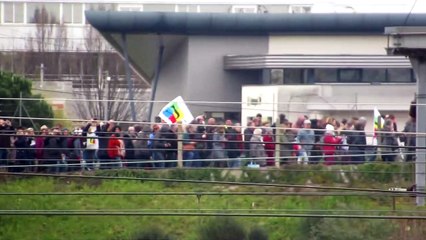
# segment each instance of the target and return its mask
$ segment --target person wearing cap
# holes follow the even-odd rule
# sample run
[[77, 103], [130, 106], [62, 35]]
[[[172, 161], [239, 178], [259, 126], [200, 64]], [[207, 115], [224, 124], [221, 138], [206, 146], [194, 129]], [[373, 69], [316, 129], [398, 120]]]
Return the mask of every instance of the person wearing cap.
[[311, 155], [311, 151], [315, 142], [315, 134], [314, 130], [311, 129], [311, 121], [307, 119], [305, 119], [303, 124], [303, 128], [299, 130], [296, 139], [300, 144], [301, 145], [301, 149], [299, 150], [297, 162], [300, 164], [308, 164], [309, 160], [309, 158]]

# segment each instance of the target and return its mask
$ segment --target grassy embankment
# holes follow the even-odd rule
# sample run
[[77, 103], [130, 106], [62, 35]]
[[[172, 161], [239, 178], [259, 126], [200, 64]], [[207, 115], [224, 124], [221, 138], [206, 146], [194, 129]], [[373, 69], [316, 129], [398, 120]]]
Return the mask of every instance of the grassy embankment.
[[[194, 211], [203, 211], [203, 209], [217, 209], [217, 212], [225, 212], [237, 209], [247, 209], [243, 212], [256, 212], [287, 213], [297, 210], [329, 210], [329, 214], [354, 214], [350, 210], [365, 210], [367, 215], [372, 210], [383, 210], [382, 214], [392, 214], [393, 202], [391, 197], [351, 196], [302, 197], [298, 196], [202, 196], [199, 201], [195, 195], [187, 196], [120, 196], [0, 196], [0, 205], [2, 210], [125, 210], [140, 211], [150, 209], [190, 209]], [[135, 233], [156, 226], [178, 239], [200, 239], [200, 227], [205, 226], [211, 217], [177, 217], [71, 216], [0, 216], [0, 239], [132, 239]], [[130, 171], [129, 170], [100, 172], [96, 175], [148, 177], [161, 177], [181, 179], [192, 179], [302, 184], [308, 182], [314, 184], [341, 186], [378, 188], [384, 189], [395, 186], [408, 186], [412, 180], [412, 166], [401, 167], [389, 165], [373, 164], [355, 167], [346, 166], [342, 168], [350, 171], [343, 176], [337, 171], [331, 171], [320, 166], [309, 167], [313, 172], [302, 172], [305, 168], [298, 166], [292, 167], [292, 171], [256, 171], [248, 170], [239, 175], [233, 172], [214, 170]], [[425, 222], [400, 220], [396, 221], [343, 219], [305, 218], [258, 218], [242, 217], [237, 219], [246, 229], [259, 227], [268, 232], [270, 239], [310, 239], [314, 236], [318, 239], [399, 239], [418, 239], [426, 234]], [[3, 178], [0, 187], [0, 192], [179, 192], [207, 192], [228, 191], [249, 192], [268, 191], [304, 191], [300, 189], [293, 189], [201, 184], [191, 184], [114, 180], [91, 180], [64, 178], [53, 179], [40, 177], [26, 178], [11, 178]], [[396, 210], [425, 210], [414, 207], [414, 198], [396, 198]]]

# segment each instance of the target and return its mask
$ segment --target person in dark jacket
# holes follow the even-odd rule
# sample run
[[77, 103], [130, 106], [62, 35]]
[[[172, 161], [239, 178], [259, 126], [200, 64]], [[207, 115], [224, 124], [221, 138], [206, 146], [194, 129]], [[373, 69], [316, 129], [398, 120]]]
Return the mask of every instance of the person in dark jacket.
[[255, 128], [255, 126], [254, 122], [250, 121], [247, 125], [247, 127], [244, 131], [244, 153], [245, 157], [250, 157], [250, 142], [253, 135], [253, 132]]
[[20, 167], [12, 168], [11, 171], [14, 172], [24, 172], [26, 168], [22, 166], [29, 165], [33, 162], [29, 159], [29, 154], [28, 154], [30, 146], [30, 143], [27, 138], [24, 134], [24, 129], [21, 127], [19, 127], [16, 132], [17, 136], [14, 140], [14, 146], [16, 150], [16, 155], [14, 163], [14, 165], [18, 165]]
[[80, 128], [76, 128], [73, 132], [73, 137], [69, 137], [67, 140], [67, 150], [68, 154], [67, 159], [67, 163], [70, 164], [68, 168], [68, 170], [73, 171], [77, 171], [86, 169], [88, 170], [92, 170], [88, 167], [92, 167], [92, 165], [86, 167], [84, 163], [83, 152], [82, 131]]
[[112, 119], [110, 121], [104, 124], [99, 124], [99, 129], [97, 125], [97, 129], [96, 132], [98, 136], [98, 148], [97, 157], [100, 163], [100, 169], [109, 169], [113, 168], [113, 164], [111, 164], [115, 161], [109, 157], [108, 151], [108, 147], [109, 139], [111, 136], [114, 126], [115, 128], [115, 123]]
[[177, 150], [178, 146], [177, 137], [176, 131], [177, 133], [177, 127], [179, 127], [175, 124], [172, 124], [169, 129], [167, 133], [164, 136], [165, 139], [167, 139], [167, 142], [170, 143], [170, 147], [166, 150], [166, 160], [168, 160], [168, 162], [166, 162], [166, 167], [176, 167], [177, 165]]
[[128, 129], [127, 133], [124, 133], [123, 138], [125, 149], [125, 162], [128, 162], [127, 165], [130, 168], [137, 168], [138, 165], [136, 163], [132, 163], [135, 161], [135, 152], [134, 139], [135, 141], [137, 135], [134, 126], [129, 126]]
[[394, 132], [393, 124], [392, 120], [386, 118], [385, 122], [384, 127], [383, 127], [380, 140], [381, 140], [381, 145], [385, 145], [385, 147], [382, 147], [382, 158], [384, 162], [394, 162], [395, 160], [396, 155], [396, 151], [398, 148], [398, 144], [396, 136]]
[[62, 147], [62, 140], [60, 137], [61, 133], [59, 128], [53, 128], [52, 131], [52, 135], [47, 136], [44, 141], [43, 163], [49, 165], [47, 168], [47, 172], [52, 173], [59, 173], [61, 169], [60, 165], [65, 157], [64, 151]]
[[10, 135], [14, 133], [14, 131], [10, 121], [2, 119], [0, 119], [0, 166], [4, 166], [9, 165], [8, 160], [7, 161], [8, 157], [9, 150], [11, 147], [11, 139]]
[[226, 129], [226, 134], [225, 136], [228, 141], [225, 143], [228, 155], [229, 160], [228, 167], [240, 167], [240, 159], [239, 159], [241, 155], [241, 142], [242, 138], [241, 133], [241, 128], [239, 123], [236, 123], [234, 127], [228, 126]]
[[366, 139], [365, 130], [364, 132], [365, 124], [361, 121], [359, 121], [355, 123], [354, 128], [354, 132], [351, 132], [347, 137], [347, 142], [349, 145], [349, 151], [350, 155], [354, 155], [349, 159], [351, 159], [350, 163], [357, 164], [362, 163], [365, 161], [365, 157]]
[[165, 161], [167, 155], [169, 151], [172, 147], [172, 145], [169, 141], [170, 128], [168, 124], [163, 124], [160, 129], [156, 134], [153, 141], [153, 147], [154, 145], [153, 154], [153, 160], [159, 162], [154, 165], [158, 168], [162, 168], [166, 167]]
[[415, 150], [416, 142], [416, 119], [411, 117], [406, 123], [406, 124], [403, 131], [404, 133], [401, 137], [401, 138], [404, 143], [408, 148], [406, 150], [406, 161], [409, 162], [416, 160], [415, 159], [416, 148]]
[[[206, 159], [214, 159], [214, 157], [213, 140], [214, 134], [216, 131], [217, 126], [215, 118], [209, 118], [207, 122], [206, 129], [205, 139], [206, 147], [205, 153], [206, 155]], [[204, 161], [204, 166], [209, 166], [211, 163], [211, 161]]]
[[149, 143], [151, 128], [149, 124], [145, 124], [142, 126], [137, 126], [135, 127], [136, 137], [132, 141], [134, 148], [135, 152], [135, 160], [137, 161], [136, 166], [139, 168], [152, 168], [153, 166], [152, 162], [147, 163], [146, 161], [150, 161], [151, 159], [151, 153]]

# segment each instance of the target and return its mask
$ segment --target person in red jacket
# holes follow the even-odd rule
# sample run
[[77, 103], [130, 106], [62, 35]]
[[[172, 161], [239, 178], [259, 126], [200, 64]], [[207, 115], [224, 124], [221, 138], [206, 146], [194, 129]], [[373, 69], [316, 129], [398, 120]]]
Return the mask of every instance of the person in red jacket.
[[340, 137], [336, 137], [334, 132], [334, 128], [332, 124], [327, 124], [326, 126], [326, 130], [323, 139], [324, 146], [323, 144], [323, 151], [325, 163], [325, 165], [333, 165], [335, 160], [334, 155], [336, 151], [336, 145], [326, 145], [329, 144], [340, 144], [342, 139]]
[[124, 144], [122, 139], [120, 139], [121, 135], [121, 129], [119, 126], [115, 126], [113, 130], [113, 133], [110, 138], [108, 142], [108, 150], [107, 150], [109, 158], [116, 161], [118, 165], [119, 169], [123, 167], [122, 159], [124, 159]]
[[265, 131], [265, 133], [263, 137], [263, 140], [265, 144], [265, 152], [267, 156], [267, 166], [274, 166], [275, 164], [274, 154], [275, 150], [275, 145], [274, 141], [273, 132], [271, 128], [266, 128]]

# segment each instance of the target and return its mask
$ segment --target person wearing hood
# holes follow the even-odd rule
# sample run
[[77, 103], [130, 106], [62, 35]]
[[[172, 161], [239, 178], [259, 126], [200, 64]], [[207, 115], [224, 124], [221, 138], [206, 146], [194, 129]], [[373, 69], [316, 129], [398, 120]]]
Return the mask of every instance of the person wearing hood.
[[156, 169], [157, 168], [162, 168], [166, 167], [165, 161], [166, 159], [166, 155], [168, 150], [171, 149], [172, 145], [169, 141], [168, 135], [170, 134], [170, 126], [167, 124], [162, 124], [161, 128], [160, 129], [155, 135], [153, 143], [153, 160], [159, 162], [155, 164]]
[[330, 165], [334, 164], [335, 160], [334, 156], [336, 151], [336, 144], [340, 144], [341, 142], [341, 138], [335, 136], [334, 127], [334, 126], [330, 124], [326, 124], [326, 129], [323, 140], [324, 145], [323, 146], [323, 151], [325, 163], [325, 165]]
[[261, 166], [265, 166], [266, 165], [266, 161], [265, 159], [266, 155], [265, 150], [265, 145], [263, 141], [262, 133], [262, 129], [258, 128], [256, 128], [253, 132], [253, 136], [251, 137], [250, 144], [250, 157], [253, 158], [253, 161]]

